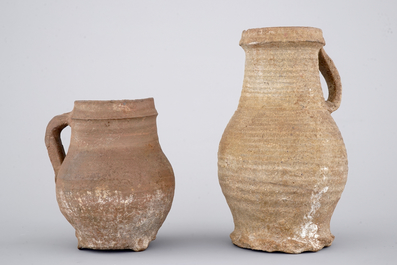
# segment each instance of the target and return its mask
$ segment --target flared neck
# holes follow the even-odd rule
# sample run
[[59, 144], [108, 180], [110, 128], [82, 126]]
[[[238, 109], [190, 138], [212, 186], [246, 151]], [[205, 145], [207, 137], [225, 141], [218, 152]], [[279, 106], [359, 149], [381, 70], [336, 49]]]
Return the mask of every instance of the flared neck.
[[246, 56], [244, 77], [242, 94], [240, 99], [239, 108], [295, 108], [323, 108], [324, 97], [322, 93], [319, 72], [319, 52], [324, 43], [322, 36], [321, 30], [313, 28], [266, 28], [244, 31], [240, 44], [245, 50]]

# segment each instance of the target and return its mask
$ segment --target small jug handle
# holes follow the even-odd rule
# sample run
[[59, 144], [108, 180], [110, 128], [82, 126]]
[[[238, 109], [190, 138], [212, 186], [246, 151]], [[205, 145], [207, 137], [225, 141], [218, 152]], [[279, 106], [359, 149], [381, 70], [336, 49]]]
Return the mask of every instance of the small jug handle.
[[70, 116], [70, 112], [61, 115], [55, 116], [49, 123], [46, 129], [45, 138], [45, 142], [48, 152], [49, 157], [53, 167], [55, 174], [55, 182], [57, 177], [58, 172], [64, 160], [66, 155], [62, 143], [60, 136], [61, 132], [65, 127], [69, 125]]
[[326, 53], [322, 47], [319, 53], [319, 69], [325, 80], [328, 86], [329, 94], [327, 101], [325, 102], [328, 110], [331, 113], [337, 110], [341, 104], [342, 88], [340, 76], [332, 60]]

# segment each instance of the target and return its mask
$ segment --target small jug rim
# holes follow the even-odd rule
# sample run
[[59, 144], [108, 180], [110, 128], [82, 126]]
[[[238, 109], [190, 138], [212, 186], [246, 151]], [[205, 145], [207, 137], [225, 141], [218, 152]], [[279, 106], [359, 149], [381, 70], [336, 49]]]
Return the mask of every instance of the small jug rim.
[[154, 98], [150, 97], [151, 98], [137, 99], [106, 100], [78, 100], [74, 101], [74, 108], [72, 112], [71, 119], [88, 120], [115, 119], [126, 119], [144, 117], [150, 116], [154, 116], [158, 114], [155, 108], [154, 102]]
[[322, 30], [318, 28], [313, 27], [293, 26], [284, 26], [280, 27], [268, 27], [247, 29], [242, 32], [242, 36], [240, 42], [240, 46], [251, 46], [272, 43], [281, 43], [304, 42], [318, 43], [324, 45], [325, 45], [325, 39], [324, 41]]

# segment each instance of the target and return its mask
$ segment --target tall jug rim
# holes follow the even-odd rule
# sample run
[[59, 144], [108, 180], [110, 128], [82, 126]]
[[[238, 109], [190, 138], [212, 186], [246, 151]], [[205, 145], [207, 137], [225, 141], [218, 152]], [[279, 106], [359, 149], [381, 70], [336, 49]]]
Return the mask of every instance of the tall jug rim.
[[136, 118], [150, 116], [154, 116], [158, 114], [155, 108], [154, 102], [154, 98], [146, 98], [142, 99], [133, 99], [111, 100], [76, 100], [74, 103], [74, 107], [72, 112], [71, 119], [91, 120], [104, 119], [123, 119]]
[[242, 31], [242, 36], [240, 42], [240, 46], [251, 46], [264, 44], [271, 43], [280, 43], [303, 42], [308, 42], [317, 43], [325, 45], [325, 39], [324, 41], [322, 30], [318, 28], [312, 27], [301, 27], [296, 26], [292, 27], [273, 27], [255, 28]]

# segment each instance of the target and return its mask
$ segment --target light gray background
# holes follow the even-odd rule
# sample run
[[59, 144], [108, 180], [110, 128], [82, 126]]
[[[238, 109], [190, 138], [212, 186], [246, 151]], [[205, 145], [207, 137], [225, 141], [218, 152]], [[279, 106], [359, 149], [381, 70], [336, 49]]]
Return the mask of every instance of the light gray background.
[[[15, 1], [0, 0], [0, 112], [1, 122], [0, 177], [0, 264], [303, 264], [397, 264], [396, 164], [397, 64], [397, 2], [380, 0], [360, 1], [337, 0], [329, 1], [248, 1]], [[242, 86], [245, 53], [238, 45], [242, 30], [270, 26], [310, 26], [322, 28], [327, 45], [325, 49], [334, 61], [342, 77], [343, 97], [341, 108], [333, 114], [345, 140], [349, 158], [349, 176], [346, 188], [333, 216], [331, 228], [336, 238], [332, 246], [315, 253], [293, 255], [245, 250], [232, 245], [228, 235], [233, 229], [232, 218], [217, 180], [217, 148], [225, 126], [236, 109]], [[125, 252], [78, 251], [73, 229], [59, 211], [55, 197], [54, 175], [44, 143], [44, 132], [47, 124], [53, 116], [72, 110], [74, 99], [136, 99], [154, 97], [158, 113], [158, 131], [162, 148], [174, 167], [176, 182], [176, 193], [172, 209], [158, 235], [145, 252]], [[71, 129], [65, 129], [63, 135], [64, 145], [68, 146]]]

